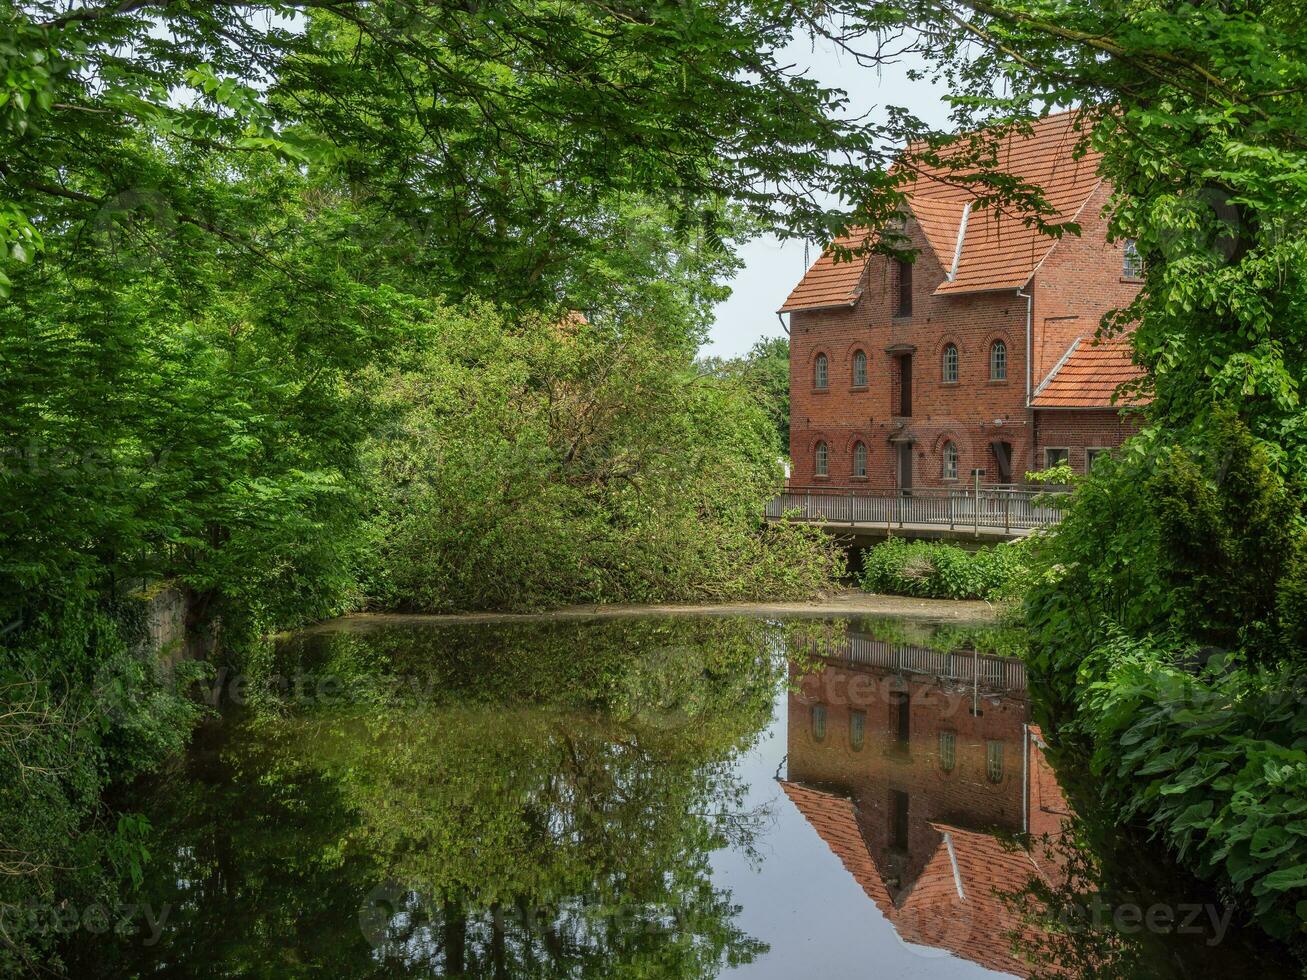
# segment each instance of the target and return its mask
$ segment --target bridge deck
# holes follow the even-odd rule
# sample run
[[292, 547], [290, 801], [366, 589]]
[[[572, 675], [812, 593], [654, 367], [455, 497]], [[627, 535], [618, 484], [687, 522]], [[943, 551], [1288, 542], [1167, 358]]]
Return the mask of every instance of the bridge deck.
[[773, 520], [785, 519], [820, 525], [833, 531], [863, 537], [882, 537], [894, 534], [906, 536], [962, 539], [1007, 540], [1025, 536], [1037, 529], [1054, 526], [1062, 517], [1066, 494], [1022, 489], [984, 489], [968, 491], [934, 490], [912, 491], [862, 491], [842, 492], [791, 488], [767, 504], [766, 517]]

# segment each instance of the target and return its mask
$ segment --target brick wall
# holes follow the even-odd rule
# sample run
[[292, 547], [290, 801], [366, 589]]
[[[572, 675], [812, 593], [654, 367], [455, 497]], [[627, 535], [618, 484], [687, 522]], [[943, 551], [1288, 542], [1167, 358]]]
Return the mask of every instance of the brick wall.
[[[944, 442], [953, 441], [959, 450], [959, 481], [965, 484], [973, 466], [987, 469], [989, 482], [998, 478], [989, 443], [999, 438], [1013, 444], [1013, 472], [1024, 473], [1031, 443], [1024, 391], [1024, 341], [1026, 302], [1012, 291], [940, 298], [931, 294], [946, 275], [914, 221], [908, 227], [919, 253], [913, 272], [913, 316], [894, 317], [897, 285], [893, 261], [876, 255], [867, 262], [861, 297], [855, 307], [820, 311], [797, 311], [791, 314], [791, 485], [888, 488], [897, 486], [897, 457], [891, 436], [913, 436], [913, 481], [916, 486], [948, 486], [942, 475]], [[899, 360], [886, 350], [897, 345], [913, 346], [913, 411], [910, 420], [899, 416]], [[989, 381], [989, 347], [999, 337], [1008, 345], [1007, 382]], [[949, 385], [942, 381], [942, 353], [949, 342], [959, 349], [959, 382]], [[860, 348], [868, 355], [868, 386], [852, 387], [852, 355]], [[852, 478], [854, 445], [861, 440], [868, 448], [868, 479]], [[814, 390], [814, 365], [817, 353], [826, 353], [830, 366], [828, 390]], [[814, 473], [814, 451], [819, 440], [829, 445], [829, 476], [823, 480]]]
[[1092, 339], [1104, 315], [1111, 310], [1127, 306], [1139, 291], [1140, 281], [1123, 278], [1124, 246], [1122, 242], [1107, 243], [1107, 223], [1102, 211], [1111, 193], [1105, 181], [1088, 200], [1077, 218], [1081, 228], [1081, 236], [1066, 235], [1047, 256], [1036, 272], [1032, 286], [1035, 328], [1034, 353], [1034, 386], [1038, 386], [1051, 371], [1077, 338]]
[[1069, 462], [1074, 472], [1083, 473], [1088, 470], [1088, 450], [1092, 448], [1115, 448], [1140, 429], [1140, 417], [1138, 413], [1109, 410], [1035, 410], [1034, 417], [1037, 451], [1036, 468], [1044, 468], [1045, 450], [1049, 448], [1069, 448]]

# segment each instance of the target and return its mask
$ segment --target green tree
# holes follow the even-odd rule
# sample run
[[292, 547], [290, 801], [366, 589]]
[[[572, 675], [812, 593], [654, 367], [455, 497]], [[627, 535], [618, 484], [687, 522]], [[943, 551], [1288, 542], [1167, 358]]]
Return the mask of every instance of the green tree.
[[777, 435], [777, 451], [784, 456], [789, 455], [789, 341], [784, 336], [758, 340], [746, 355], [732, 359], [704, 358], [701, 362], [703, 368], [710, 372], [738, 379], [753, 391], [770, 416]]
[[632, 7], [528, 2], [482, 5], [443, 2], [197, 3], [183, 9], [164, 2], [38, 2], [6, 13], [6, 98], [0, 118], [0, 156], [8, 199], [0, 231], [19, 264], [38, 251], [49, 220], [86, 222], [133, 209], [142, 193], [179, 222], [251, 248], [263, 248], [277, 227], [253, 225], [182, 167], [160, 168], [138, 137], [145, 132], [180, 156], [273, 154], [288, 161], [329, 168], [376, 203], [390, 221], [414, 229], [422, 247], [411, 258], [443, 280], [451, 299], [471, 294], [538, 303], [563, 299], [559, 289], [579, 272], [576, 258], [597, 253], [592, 231], [610, 220], [617, 198], [647, 193], [677, 211], [679, 226], [716, 232], [724, 199], [813, 237], [825, 238], [844, 216], [817, 203], [816, 190], [875, 201], [870, 189], [888, 182], [872, 162], [886, 153], [881, 127], [843, 118], [844, 97], [794, 70], [778, 53], [805, 17], [797, 8], [722, 1], [690, 5], [664, 0]]
[[370, 458], [378, 495], [371, 601], [423, 610], [539, 607], [563, 602], [664, 601], [809, 595], [831, 581], [839, 562], [831, 541], [796, 525], [761, 526], [759, 503], [779, 487], [780, 474], [771, 419], [740, 379], [696, 373], [689, 344], [672, 350], [653, 328], [532, 320], [512, 322], [484, 308], [470, 315], [448, 310], [413, 365], [370, 382], [394, 417], [394, 426], [371, 445]]

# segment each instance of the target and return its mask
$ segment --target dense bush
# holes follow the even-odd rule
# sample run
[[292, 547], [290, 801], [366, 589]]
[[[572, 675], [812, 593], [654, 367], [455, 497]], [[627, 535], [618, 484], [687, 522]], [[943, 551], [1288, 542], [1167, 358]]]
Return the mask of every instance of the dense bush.
[[116, 908], [120, 888], [139, 876], [147, 855], [141, 845], [143, 825], [130, 814], [107, 819], [100, 799], [107, 788], [123, 785], [184, 747], [200, 710], [172, 684], [163, 684], [154, 660], [129, 646], [139, 635], [121, 606], [69, 601], [45, 613], [0, 644], [0, 747], [0, 839], [4, 846], [0, 858], [0, 974], [15, 975], [59, 968], [55, 945], [61, 935], [51, 926], [60, 909]]
[[1095, 746], [1091, 768], [1120, 802], [1121, 819], [1139, 819], [1202, 877], [1222, 876], [1249, 902], [1263, 927], [1283, 938], [1298, 932], [1307, 888], [1307, 754], [1302, 742], [1307, 725], [1301, 678], [1289, 670], [1247, 671], [1221, 657], [1198, 669], [1171, 644], [1136, 640], [1116, 632], [1096, 647], [1081, 669], [1096, 682], [1084, 693], [1077, 729]]
[[943, 542], [913, 541], [892, 536], [886, 541], [864, 552], [861, 587], [868, 591], [929, 598], [1001, 600], [1018, 597], [1024, 588], [1027, 576], [1025, 548], [1019, 541], [971, 551]]
[[1098, 790], [1122, 817], [1148, 827], [1197, 873], [1220, 878], [1252, 907], [1262, 925], [1280, 937], [1292, 936], [1307, 922], [1307, 755], [1300, 685], [1307, 649], [1304, 638], [1307, 536], [1302, 489], [1277, 469], [1275, 456], [1232, 413], [1221, 412], [1165, 441], [1148, 431], [1102, 465], [1078, 489], [1075, 504], [1056, 535], [1042, 542], [1033, 555], [1035, 574], [1025, 607], [1033, 641], [1029, 662], [1046, 730], [1056, 731], [1061, 748], [1089, 758]]
[[637, 324], [621, 330], [577, 322], [565, 326], [526, 319], [514, 323], [488, 308], [468, 313], [445, 310], [429, 344], [406, 370], [377, 375], [374, 386], [394, 423], [368, 450], [377, 509], [371, 525], [375, 544], [365, 582], [371, 604], [412, 610], [523, 609], [573, 602], [635, 602], [808, 597], [832, 584], [843, 563], [834, 542], [820, 530], [761, 521], [761, 503], [781, 485], [773, 423], [759, 399], [738, 379], [694, 370], [691, 346], [678, 349]]

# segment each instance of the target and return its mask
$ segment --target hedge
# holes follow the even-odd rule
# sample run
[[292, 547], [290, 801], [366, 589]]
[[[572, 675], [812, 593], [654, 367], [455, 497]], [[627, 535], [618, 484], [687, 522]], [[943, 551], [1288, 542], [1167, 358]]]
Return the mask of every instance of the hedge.
[[971, 551], [947, 543], [920, 541], [891, 537], [885, 542], [865, 551], [860, 585], [865, 591], [929, 598], [1002, 600], [1019, 597], [1024, 590], [1028, 569], [1024, 545], [1020, 542], [1008, 542], [989, 548]]

